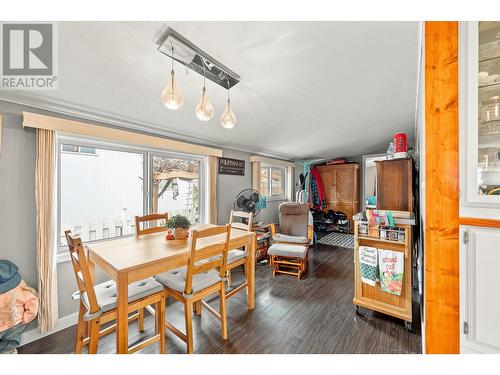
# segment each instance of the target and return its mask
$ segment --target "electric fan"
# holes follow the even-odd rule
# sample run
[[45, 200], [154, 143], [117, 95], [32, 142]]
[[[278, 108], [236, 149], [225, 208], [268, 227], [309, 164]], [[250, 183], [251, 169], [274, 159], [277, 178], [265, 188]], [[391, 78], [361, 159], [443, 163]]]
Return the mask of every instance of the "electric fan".
[[234, 210], [238, 211], [242, 211], [252, 213], [254, 217], [259, 213], [262, 207], [262, 200], [261, 196], [259, 192], [253, 189], [245, 189], [238, 194], [235, 199], [234, 204]]

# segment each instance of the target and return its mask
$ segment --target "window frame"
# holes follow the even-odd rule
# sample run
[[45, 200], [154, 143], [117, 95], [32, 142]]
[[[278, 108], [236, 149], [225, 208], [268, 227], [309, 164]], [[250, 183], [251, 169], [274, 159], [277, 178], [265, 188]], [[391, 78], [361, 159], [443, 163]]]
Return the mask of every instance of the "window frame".
[[[261, 174], [263, 169], [268, 169], [268, 187], [270, 195], [265, 195], [267, 201], [280, 200], [287, 200], [288, 176], [287, 177], [288, 172], [288, 168], [281, 165], [274, 164], [262, 163], [260, 169]], [[272, 173], [273, 169], [277, 169], [282, 171], [282, 193], [274, 195], [272, 193]]]
[[[137, 154], [141, 154], [143, 158], [143, 215], [151, 213], [152, 207], [152, 160], [153, 156], [159, 156], [176, 158], [181, 159], [195, 160], [200, 162], [199, 173], [200, 197], [200, 219], [201, 225], [207, 221], [207, 201], [208, 181], [206, 176], [208, 165], [208, 160], [207, 156], [181, 153], [152, 148], [135, 146], [119, 143], [108, 142], [82, 137], [70, 136], [60, 134], [56, 136], [56, 145], [57, 149], [56, 156], [56, 190], [56, 201], [54, 205], [54, 213], [56, 225], [54, 238], [57, 263], [66, 262], [70, 260], [68, 248], [66, 244], [60, 245], [59, 236], [61, 232], [61, 161], [62, 145], [65, 144], [82, 147], [87, 147], [112, 151], [125, 152]], [[97, 243], [106, 241], [110, 241], [133, 237], [134, 233], [124, 236], [88, 241], [85, 243]], [[91, 156], [93, 155], [83, 153], [82, 156]]]

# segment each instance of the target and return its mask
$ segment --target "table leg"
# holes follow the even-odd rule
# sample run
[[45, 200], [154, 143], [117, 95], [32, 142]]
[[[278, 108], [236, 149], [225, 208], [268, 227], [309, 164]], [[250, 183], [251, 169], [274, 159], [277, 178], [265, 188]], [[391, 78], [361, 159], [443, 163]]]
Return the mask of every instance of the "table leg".
[[118, 354], [127, 354], [128, 350], [128, 277], [127, 273], [120, 273], [117, 278], [116, 282], [117, 300], [117, 317], [116, 322], [117, 326], [116, 331], [116, 350]]
[[95, 274], [95, 264], [90, 258], [88, 261], [88, 265], [89, 271], [92, 281], [92, 282], [95, 286], [96, 281]]
[[255, 236], [251, 236], [249, 244], [247, 244], [247, 250], [249, 247], [248, 258], [247, 276], [248, 290], [248, 299], [247, 297], [248, 305], [248, 310], [254, 310], [255, 288], [255, 261], [256, 241]]

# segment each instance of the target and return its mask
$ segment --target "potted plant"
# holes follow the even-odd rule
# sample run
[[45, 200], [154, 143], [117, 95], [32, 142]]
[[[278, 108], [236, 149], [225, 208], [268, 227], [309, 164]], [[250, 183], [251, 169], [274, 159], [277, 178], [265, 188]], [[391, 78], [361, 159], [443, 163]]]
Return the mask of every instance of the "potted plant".
[[189, 228], [191, 227], [191, 223], [187, 217], [180, 215], [175, 215], [167, 220], [166, 227], [172, 231], [175, 239], [178, 240], [187, 238]]

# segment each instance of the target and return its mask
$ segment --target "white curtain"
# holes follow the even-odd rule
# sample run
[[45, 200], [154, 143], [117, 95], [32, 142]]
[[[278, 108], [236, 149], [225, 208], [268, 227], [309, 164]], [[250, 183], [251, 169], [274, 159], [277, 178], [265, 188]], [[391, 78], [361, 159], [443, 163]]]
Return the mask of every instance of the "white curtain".
[[36, 252], [39, 304], [38, 329], [42, 333], [53, 329], [58, 318], [57, 280], [56, 259], [54, 241], [55, 237], [54, 202], [54, 191], [55, 186], [54, 182], [56, 151], [55, 131], [37, 129], [36, 134], [35, 190], [36, 216]]

